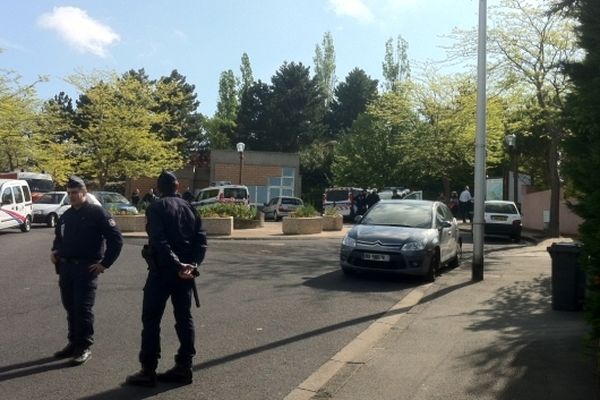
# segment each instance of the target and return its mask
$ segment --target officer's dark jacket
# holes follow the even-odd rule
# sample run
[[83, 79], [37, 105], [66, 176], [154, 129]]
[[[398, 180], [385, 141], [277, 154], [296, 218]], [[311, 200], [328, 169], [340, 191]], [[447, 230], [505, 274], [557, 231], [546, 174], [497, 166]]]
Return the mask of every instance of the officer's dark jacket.
[[[70, 208], [61, 216], [55, 230], [55, 237], [52, 248], [52, 252], [57, 252], [59, 257], [63, 258], [98, 261], [108, 269], [115, 261], [119, 255], [123, 244], [122, 236], [110, 214], [100, 206], [94, 205], [85, 201], [80, 209]], [[103, 253], [104, 241], [106, 241], [106, 251]]]
[[182, 263], [199, 264], [203, 261], [206, 250], [206, 234], [202, 229], [201, 220], [196, 211], [188, 202], [174, 194], [165, 196], [150, 205], [146, 210], [147, 223], [146, 228], [150, 245], [157, 255], [156, 259], [160, 266], [172, 267], [176, 269], [180, 268]]

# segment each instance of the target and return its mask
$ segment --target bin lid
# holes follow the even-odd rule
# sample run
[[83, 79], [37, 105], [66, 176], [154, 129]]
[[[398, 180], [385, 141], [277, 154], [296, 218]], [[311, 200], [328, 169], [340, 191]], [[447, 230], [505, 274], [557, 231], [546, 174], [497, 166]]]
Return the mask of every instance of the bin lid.
[[554, 253], [581, 253], [581, 244], [574, 242], [554, 242], [551, 246], [547, 247], [547, 251], [551, 254]]

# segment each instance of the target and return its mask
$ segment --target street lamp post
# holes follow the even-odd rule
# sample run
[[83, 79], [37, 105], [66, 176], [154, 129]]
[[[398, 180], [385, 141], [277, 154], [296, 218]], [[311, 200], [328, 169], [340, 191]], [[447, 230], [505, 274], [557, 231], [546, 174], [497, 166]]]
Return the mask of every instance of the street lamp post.
[[516, 152], [516, 134], [510, 134], [505, 137], [506, 143], [509, 149], [510, 156], [513, 176], [513, 201], [518, 205], [518, 172]]
[[236, 148], [239, 154], [240, 163], [239, 166], [239, 183], [241, 186], [242, 182], [243, 160], [244, 156], [245, 144], [242, 142], [240, 142], [236, 144]]

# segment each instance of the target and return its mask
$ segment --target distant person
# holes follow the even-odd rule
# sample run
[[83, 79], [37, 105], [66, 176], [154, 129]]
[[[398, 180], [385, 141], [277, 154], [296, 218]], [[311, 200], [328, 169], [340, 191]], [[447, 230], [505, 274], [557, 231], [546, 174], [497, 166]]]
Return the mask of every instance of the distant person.
[[472, 197], [469, 188], [469, 186], [465, 186], [464, 190], [461, 193], [459, 197], [459, 209], [460, 213], [463, 223], [466, 223], [466, 219], [469, 219], [469, 222], [472, 222], [470, 211], [471, 211], [471, 206], [473, 198]]
[[364, 215], [367, 209], [366, 196], [367, 198], [367, 192], [368, 191], [364, 190], [360, 193], [359, 193], [356, 199], [357, 214], [360, 215]]
[[444, 203], [446, 202], [446, 200], [445, 196], [443, 192], [440, 192], [438, 196], [437, 201]]
[[150, 188], [147, 193], [143, 196], [142, 201], [143, 202], [148, 204], [149, 205], [155, 202], [158, 198], [154, 193], [154, 192], [153, 188]]
[[452, 191], [448, 202], [448, 206], [452, 213], [455, 218], [457, 218], [459, 214], [459, 201], [458, 194], [456, 191]]
[[368, 209], [370, 208], [378, 202], [380, 201], [379, 194], [378, 196], [377, 189], [373, 188], [366, 198], [367, 208]]
[[139, 188], [136, 188], [133, 192], [131, 196], [131, 201], [132, 205], [137, 207], [141, 199], [140, 198], [140, 192]]
[[391, 199], [400, 199], [402, 198], [398, 192], [398, 190], [397, 189], [393, 189], [392, 195]]
[[194, 197], [191, 191], [189, 185], [186, 190], [182, 195], [182, 199], [191, 203], [194, 199]]

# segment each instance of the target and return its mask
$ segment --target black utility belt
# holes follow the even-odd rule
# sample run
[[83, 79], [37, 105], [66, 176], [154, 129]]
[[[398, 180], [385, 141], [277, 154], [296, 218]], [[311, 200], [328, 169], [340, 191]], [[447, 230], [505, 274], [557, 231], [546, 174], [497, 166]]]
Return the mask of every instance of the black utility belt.
[[77, 258], [61, 257], [60, 260], [61, 262], [73, 264], [90, 264], [88, 265], [94, 264], [98, 262], [99, 261], [95, 259], [83, 258]]

